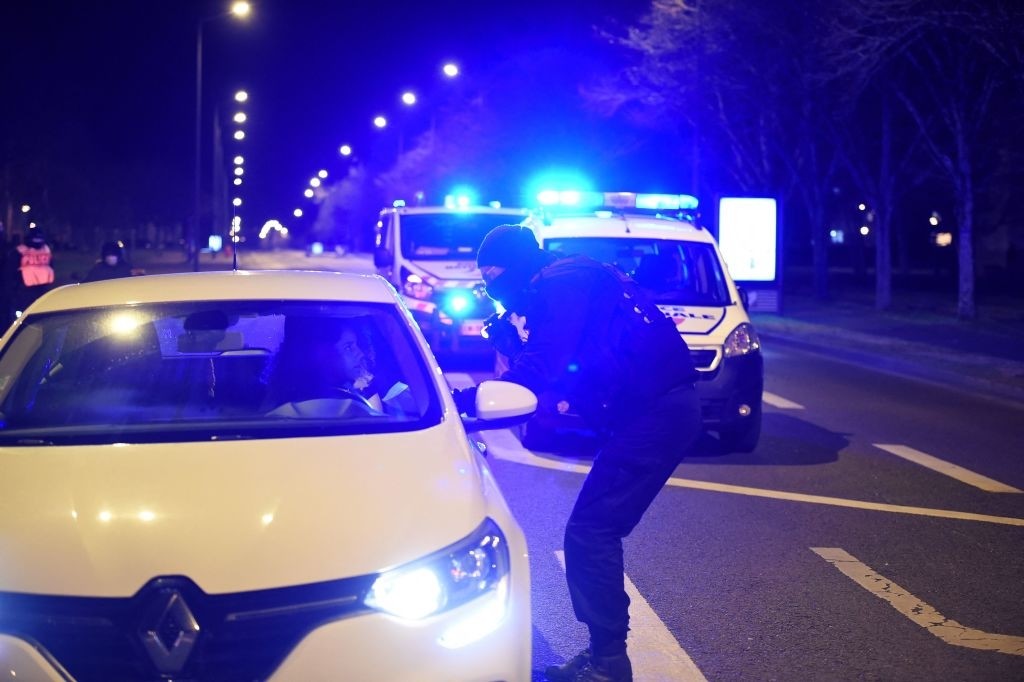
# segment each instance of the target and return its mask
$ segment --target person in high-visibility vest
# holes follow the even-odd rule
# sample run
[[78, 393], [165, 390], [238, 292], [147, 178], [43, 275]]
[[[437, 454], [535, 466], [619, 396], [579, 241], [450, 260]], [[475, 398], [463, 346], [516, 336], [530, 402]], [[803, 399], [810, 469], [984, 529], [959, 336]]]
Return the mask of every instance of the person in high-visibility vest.
[[52, 252], [43, 235], [37, 228], [29, 231], [24, 243], [16, 246], [20, 277], [16, 278], [13, 297], [16, 314], [20, 314], [33, 302], [52, 287], [55, 278], [52, 263]]

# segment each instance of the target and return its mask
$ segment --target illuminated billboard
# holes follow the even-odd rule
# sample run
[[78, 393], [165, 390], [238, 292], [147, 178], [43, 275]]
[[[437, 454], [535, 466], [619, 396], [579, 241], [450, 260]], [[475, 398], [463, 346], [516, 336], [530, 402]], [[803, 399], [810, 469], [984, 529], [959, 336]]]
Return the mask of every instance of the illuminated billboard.
[[742, 282], [775, 282], [777, 278], [778, 234], [778, 209], [776, 199], [749, 197], [721, 197], [718, 203], [718, 237], [720, 250], [734, 280]]

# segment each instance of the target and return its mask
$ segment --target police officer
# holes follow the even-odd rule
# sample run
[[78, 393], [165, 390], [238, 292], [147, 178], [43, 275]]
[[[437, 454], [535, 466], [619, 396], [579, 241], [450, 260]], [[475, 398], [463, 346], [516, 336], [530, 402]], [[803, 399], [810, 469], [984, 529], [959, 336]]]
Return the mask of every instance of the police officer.
[[126, 260], [123, 249], [118, 242], [110, 241], [103, 244], [101, 248], [101, 258], [90, 269], [83, 281], [88, 282], [99, 281], [131, 276], [134, 272], [131, 264]]
[[33, 302], [52, 287], [55, 277], [52, 265], [52, 252], [39, 228], [33, 228], [28, 231], [24, 243], [15, 247], [18, 275], [15, 279], [13, 295], [13, 304], [16, 311], [20, 314]]
[[[647, 299], [634, 282], [610, 267], [583, 256], [560, 259], [541, 249], [531, 229], [516, 225], [501, 225], [486, 234], [476, 256], [489, 296], [525, 319], [525, 341], [518, 349], [512, 333], [496, 333], [510, 358], [510, 368], [499, 378], [526, 386], [538, 394], [554, 386], [568, 395], [569, 402], [594, 428], [607, 436], [579, 493], [565, 530], [564, 546], [568, 587], [576, 618], [589, 628], [590, 646], [562, 665], [549, 667], [545, 672], [550, 681], [619, 682], [632, 680], [632, 669], [626, 650], [629, 599], [624, 589], [623, 538], [629, 535], [701, 431], [700, 409], [694, 386], [696, 375], [687, 346], [673, 324]], [[455, 394], [460, 411], [472, 414], [476, 390], [472, 388]]]

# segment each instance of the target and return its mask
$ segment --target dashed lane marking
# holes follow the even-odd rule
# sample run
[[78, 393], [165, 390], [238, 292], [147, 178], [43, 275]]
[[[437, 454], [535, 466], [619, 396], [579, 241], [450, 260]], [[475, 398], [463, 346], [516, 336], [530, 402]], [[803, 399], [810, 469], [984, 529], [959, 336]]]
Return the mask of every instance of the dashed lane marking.
[[892, 454], [988, 492], [1003, 493], [1020, 493], [1024, 491], [987, 477], [907, 446], [896, 444], [877, 444], [873, 446]]
[[782, 409], [789, 409], [800, 410], [804, 409], [804, 406], [772, 393], [765, 391], [762, 395], [762, 401], [774, 407]]
[[[879, 503], [816, 495], [771, 490], [673, 477], [668, 480], [667, 485], [677, 487], [782, 500], [866, 510], [981, 522], [1024, 527], [1024, 519], [980, 514], [965, 512]], [[488, 447], [488, 452], [495, 457], [508, 461], [549, 469], [586, 474], [591, 466], [555, 457], [539, 457], [523, 447], [517, 438], [508, 430], [485, 432], [481, 434]]]
[[[648, 603], [627, 575], [624, 582], [630, 602], [629, 610], [630, 628], [627, 638], [627, 652], [631, 661], [634, 679], [664, 682], [706, 682], [706, 678]], [[555, 554], [564, 571], [565, 567], [564, 552], [556, 550]]]
[[833, 565], [859, 585], [881, 599], [885, 600], [900, 613], [933, 635], [950, 645], [1020, 656], [1024, 656], [1024, 637], [991, 633], [966, 627], [942, 614], [898, 585], [892, 582], [840, 548], [812, 548], [811, 550]]

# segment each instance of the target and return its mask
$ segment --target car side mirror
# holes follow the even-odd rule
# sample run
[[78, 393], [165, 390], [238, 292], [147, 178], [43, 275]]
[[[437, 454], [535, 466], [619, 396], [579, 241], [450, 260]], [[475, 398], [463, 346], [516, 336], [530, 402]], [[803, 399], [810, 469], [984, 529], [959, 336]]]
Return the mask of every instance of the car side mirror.
[[476, 417], [463, 416], [462, 420], [467, 432], [508, 428], [526, 422], [537, 410], [537, 397], [532, 391], [516, 383], [497, 380], [486, 380], [478, 385], [476, 396]]
[[374, 251], [374, 263], [377, 268], [386, 268], [392, 265], [392, 256], [391, 251], [383, 247], [376, 247]]

